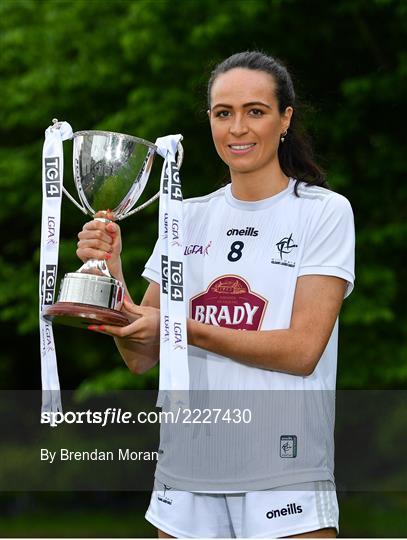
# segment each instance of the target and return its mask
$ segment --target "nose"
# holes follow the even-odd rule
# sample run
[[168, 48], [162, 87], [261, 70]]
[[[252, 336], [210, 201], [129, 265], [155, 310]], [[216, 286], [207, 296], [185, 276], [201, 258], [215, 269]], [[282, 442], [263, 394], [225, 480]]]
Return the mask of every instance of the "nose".
[[248, 128], [245, 120], [245, 116], [240, 114], [236, 114], [234, 117], [232, 122], [230, 126], [230, 133], [235, 136], [240, 136], [245, 134], [248, 132]]

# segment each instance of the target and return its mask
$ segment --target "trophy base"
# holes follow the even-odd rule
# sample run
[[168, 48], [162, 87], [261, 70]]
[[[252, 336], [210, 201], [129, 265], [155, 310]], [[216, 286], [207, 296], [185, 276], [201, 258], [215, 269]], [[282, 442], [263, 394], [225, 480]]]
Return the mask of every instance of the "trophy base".
[[56, 302], [55, 304], [44, 307], [42, 314], [44, 318], [54, 323], [82, 328], [86, 328], [90, 325], [126, 326], [131, 323], [128, 318], [122, 313], [111, 309], [73, 302]]

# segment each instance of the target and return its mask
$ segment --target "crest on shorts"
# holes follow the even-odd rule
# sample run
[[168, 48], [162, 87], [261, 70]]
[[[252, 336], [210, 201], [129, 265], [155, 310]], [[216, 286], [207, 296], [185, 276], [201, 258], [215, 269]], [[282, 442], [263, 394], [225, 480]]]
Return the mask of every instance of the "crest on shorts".
[[157, 497], [160, 502], [170, 505], [172, 505], [173, 500], [172, 499], [168, 497], [167, 492], [173, 489], [165, 484], [163, 484], [163, 486], [162, 495], [158, 494]]

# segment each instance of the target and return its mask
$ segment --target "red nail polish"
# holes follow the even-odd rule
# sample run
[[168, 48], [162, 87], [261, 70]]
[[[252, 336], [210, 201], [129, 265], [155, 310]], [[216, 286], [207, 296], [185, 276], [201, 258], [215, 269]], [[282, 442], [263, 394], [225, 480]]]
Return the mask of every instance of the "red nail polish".
[[105, 326], [103, 325], [101, 325], [98, 327], [99, 331], [105, 331]]
[[105, 253], [105, 257], [103, 257], [107, 260], [109, 260], [111, 258], [111, 254], [109, 253]]
[[88, 328], [88, 330], [96, 330], [97, 327], [94, 325], [90, 325], [86, 328]]

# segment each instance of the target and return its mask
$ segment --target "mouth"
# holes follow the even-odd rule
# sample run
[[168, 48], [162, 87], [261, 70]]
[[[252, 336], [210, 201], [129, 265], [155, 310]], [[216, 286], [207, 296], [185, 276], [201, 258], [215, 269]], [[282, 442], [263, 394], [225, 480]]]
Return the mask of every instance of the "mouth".
[[228, 146], [232, 153], [235, 154], [245, 154], [252, 150], [255, 147], [256, 143], [248, 143], [246, 144], [229, 144]]

